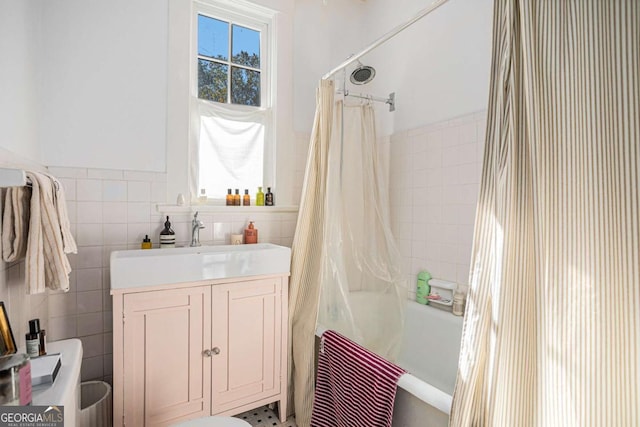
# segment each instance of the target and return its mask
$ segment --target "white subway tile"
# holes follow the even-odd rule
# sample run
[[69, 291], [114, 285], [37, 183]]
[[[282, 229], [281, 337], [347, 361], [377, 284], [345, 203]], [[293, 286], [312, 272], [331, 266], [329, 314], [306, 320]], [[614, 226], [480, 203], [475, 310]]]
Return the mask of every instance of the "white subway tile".
[[212, 235], [214, 241], [228, 241], [231, 233], [231, 224], [228, 222], [216, 222], [212, 224], [213, 232], [213, 237]]
[[112, 354], [105, 354], [104, 357], [104, 366], [103, 370], [105, 376], [112, 375], [113, 373], [113, 361]]
[[47, 330], [47, 340], [52, 341], [73, 338], [77, 336], [77, 323], [75, 314], [69, 316], [55, 317], [49, 318], [49, 330]]
[[81, 370], [81, 381], [102, 380], [103, 376], [103, 366], [104, 360], [102, 355], [93, 357], [83, 358]]
[[456, 172], [458, 178], [457, 182], [461, 184], [479, 184], [479, 176], [478, 172], [479, 164], [476, 162], [452, 167]]
[[57, 178], [63, 178], [86, 179], [87, 177], [87, 169], [82, 168], [62, 167], [50, 166], [46, 169], [48, 169], [49, 173]]
[[76, 224], [99, 224], [103, 222], [103, 206], [102, 202], [97, 202], [76, 202]]
[[77, 202], [67, 200], [66, 204], [67, 208], [67, 214], [71, 225], [75, 224], [77, 221]]
[[151, 202], [151, 186], [150, 182], [146, 181], [129, 181], [127, 188], [127, 200], [130, 202]]
[[110, 290], [103, 290], [103, 312], [106, 311], [112, 311], [112, 306], [113, 298], [110, 294]]
[[102, 298], [103, 296], [103, 292], [100, 288], [100, 290], [81, 292], [77, 292], [77, 310], [78, 314], [91, 313], [98, 312], [102, 312], [103, 306]]
[[112, 333], [105, 333], [103, 334], [104, 342], [104, 348], [105, 354], [112, 354], [113, 352], [113, 337]]
[[123, 180], [104, 180], [103, 183], [103, 201], [108, 202], [122, 202], [127, 201], [127, 182]]
[[76, 241], [78, 246], [94, 246], [103, 244], [103, 234], [102, 230], [103, 226], [102, 224], [77, 224], [77, 234]]
[[88, 169], [88, 178], [96, 179], [111, 180], [123, 180], [123, 170], [103, 169]]
[[127, 202], [103, 202], [103, 213], [102, 217], [105, 224], [113, 224], [118, 223], [125, 224], [127, 221]]
[[76, 292], [68, 292], [66, 293], [50, 293], [48, 300], [49, 317], [54, 318], [52, 317], [70, 316], [76, 314]]
[[113, 316], [111, 311], [107, 311], [103, 312], [103, 328], [104, 332], [112, 332], [113, 328]]
[[76, 271], [76, 279], [77, 283], [76, 288], [78, 292], [81, 292], [102, 289], [102, 270], [104, 269], [97, 267], [99, 268], [80, 269]]
[[82, 179], [78, 179], [76, 185], [76, 195], [77, 201], [102, 201], [102, 180]]
[[127, 205], [127, 223], [150, 223], [151, 219], [151, 204], [148, 202], [129, 202]]
[[159, 174], [155, 172], [137, 171], [124, 171], [124, 179], [128, 181], [147, 181], [149, 182], [154, 181], [162, 176], [162, 174], [158, 175]]
[[127, 243], [128, 231], [127, 224], [106, 224], [103, 226], [104, 240], [104, 245], [112, 246], [115, 245], [126, 245]]
[[475, 143], [477, 140], [477, 125], [475, 121], [470, 121], [459, 127], [459, 142], [462, 144]]
[[[157, 203], [170, 203], [175, 202], [167, 197], [167, 186], [166, 182], [151, 182], [151, 201]], [[177, 201], [177, 194], [176, 199]]]
[[140, 248], [140, 245], [143, 240], [145, 236], [150, 234], [150, 227], [149, 223], [135, 223], [133, 224], [127, 224], [127, 243], [132, 245], [137, 244], [137, 248]]
[[78, 248], [77, 261], [77, 268], [87, 268], [102, 267], [102, 262], [103, 246], [88, 246]]
[[99, 312], [84, 314], [79, 314], [77, 317], [77, 337], [99, 334], [103, 332], [103, 315], [101, 311]]
[[83, 355], [84, 359], [92, 357], [99, 356], [104, 354], [104, 339], [102, 334], [97, 334], [95, 335], [81, 337], [80, 339], [82, 343]]
[[58, 180], [62, 186], [64, 191], [66, 200], [69, 201], [76, 201], [76, 180], [72, 178], [61, 178], [57, 177]]

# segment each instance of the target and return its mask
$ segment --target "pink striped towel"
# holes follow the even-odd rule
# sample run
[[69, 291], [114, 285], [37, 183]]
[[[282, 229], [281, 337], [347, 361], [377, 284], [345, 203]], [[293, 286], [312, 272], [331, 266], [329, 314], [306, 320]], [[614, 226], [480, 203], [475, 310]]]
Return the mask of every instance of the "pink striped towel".
[[312, 427], [390, 427], [391, 423], [393, 408], [398, 381], [404, 370], [333, 331], [327, 331], [322, 335], [311, 424]]

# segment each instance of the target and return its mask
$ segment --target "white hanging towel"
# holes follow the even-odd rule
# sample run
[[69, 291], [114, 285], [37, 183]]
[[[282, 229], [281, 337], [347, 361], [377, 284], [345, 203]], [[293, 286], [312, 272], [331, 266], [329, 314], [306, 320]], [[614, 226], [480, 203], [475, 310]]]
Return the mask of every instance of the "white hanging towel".
[[[69, 287], [69, 275], [71, 268], [66, 253], [77, 253], [77, 246], [71, 233], [63, 187], [52, 176], [34, 172], [26, 172], [32, 184], [30, 203], [24, 202], [29, 194], [28, 188], [8, 188], [3, 219], [3, 260], [12, 261], [20, 258], [26, 241], [25, 266], [25, 282], [28, 294], [42, 293], [47, 289], [68, 291]], [[28, 228], [23, 225], [28, 219]]]

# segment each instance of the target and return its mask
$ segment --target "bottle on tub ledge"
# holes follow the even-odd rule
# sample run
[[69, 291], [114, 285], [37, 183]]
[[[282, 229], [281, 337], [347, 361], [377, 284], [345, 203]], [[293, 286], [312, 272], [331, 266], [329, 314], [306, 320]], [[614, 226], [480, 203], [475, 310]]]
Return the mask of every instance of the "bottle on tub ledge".
[[160, 248], [174, 248], [176, 239], [175, 236], [175, 232], [171, 228], [171, 223], [169, 220], [169, 216], [166, 216], [166, 221], [164, 224], [165, 228], [160, 232]]
[[258, 231], [255, 227], [253, 221], [250, 221], [249, 225], [247, 227], [244, 232], [244, 243], [247, 244], [254, 244], [258, 243]]

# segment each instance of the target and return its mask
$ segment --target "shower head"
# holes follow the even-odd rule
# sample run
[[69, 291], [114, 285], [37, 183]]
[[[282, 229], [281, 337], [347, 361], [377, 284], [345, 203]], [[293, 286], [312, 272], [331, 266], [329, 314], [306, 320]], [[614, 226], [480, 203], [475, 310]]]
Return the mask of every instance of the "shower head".
[[350, 78], [351, 83], [358, 85], [362, 85], [370, 82], [375, 76], [376, 72], [374, 68], [370, 66], [364, 65], [358, 61], [358, 67], [351, 73]]

